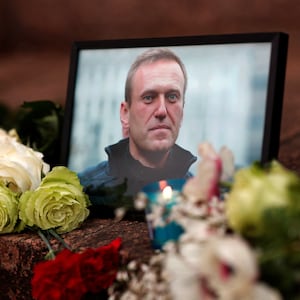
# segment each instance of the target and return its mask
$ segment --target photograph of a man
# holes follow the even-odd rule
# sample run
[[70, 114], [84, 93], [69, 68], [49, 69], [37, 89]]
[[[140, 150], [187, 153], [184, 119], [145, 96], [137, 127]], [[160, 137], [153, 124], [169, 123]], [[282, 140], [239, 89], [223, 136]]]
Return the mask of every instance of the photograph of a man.
[[149, 183], [164, 179], [179, 178], [187, 178], [191, 176], [189, 168], [196, 161], [196, 157], [190, 152], [176, 144], [183, 117], [185, 94], [187, 86], [187, 76], [185, 67], [177, 55], [169, 49], [161, 48], [155, 48], [147, 50], [138, 56], [129, 70], [125, 85], [125, 99], [120, 106], [120, 118], [122, 126], [123, 139], [105, 148], [109, 159], [78, 173], [80, 179], [93, 204], [105, 204], [107, 200], [96, 194], [100, 187], [112, 187], [122, 184], [126, 179], [127, 185], [126, 194], [133, 196]]

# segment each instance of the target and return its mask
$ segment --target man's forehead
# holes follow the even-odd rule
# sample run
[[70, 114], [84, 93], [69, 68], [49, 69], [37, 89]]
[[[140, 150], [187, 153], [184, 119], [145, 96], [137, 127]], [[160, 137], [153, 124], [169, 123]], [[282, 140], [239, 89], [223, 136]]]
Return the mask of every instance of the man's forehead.
[[180, 66], [176, 61], [172, 60], [161, 59], [153, 62], [146, 62], [142, 64], [137, 68], [135, 73], [133, 77], [133, 81], [141, 76], [143, 77], [150, 76], [156, 77], [154, 76], [169, 76], [171, 75], [176, 76], [184, 81], [185, 80], [183, 72]]
[[166, 64], [172, 64], [177, 65], [181, 70], [181, 68], [178, 62], [172, 59], [162, 58], [161, 59], [151, 60], [142, 62], [137, 68], [136, 71], [144, 67], [148, 67], [157, 65]]

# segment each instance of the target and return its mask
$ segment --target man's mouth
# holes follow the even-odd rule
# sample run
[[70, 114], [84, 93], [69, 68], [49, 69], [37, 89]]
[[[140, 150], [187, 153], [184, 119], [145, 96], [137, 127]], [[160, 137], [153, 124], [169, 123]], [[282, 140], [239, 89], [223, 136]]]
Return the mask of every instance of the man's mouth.
[[158, 125], [153, 127], [152, 128], [151, 126], [150, 131], [159, 130], [165, 129], [170, 130], [170, 127], [166, 125]]

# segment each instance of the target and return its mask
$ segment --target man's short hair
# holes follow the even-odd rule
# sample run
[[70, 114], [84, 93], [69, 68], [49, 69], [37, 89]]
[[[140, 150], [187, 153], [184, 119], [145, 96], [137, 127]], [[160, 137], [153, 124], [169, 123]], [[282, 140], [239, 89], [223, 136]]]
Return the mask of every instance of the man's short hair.
[[147, 50], [138, 56], [131, 66], [128, 72], [126, 81], [125, 86], [125, 101], [131, 104], [132, 81], [132, 79], [137, 70], [140, 66], [146, 64], [150, 64], [162, 60], [175, 61], [180, 67], [183, 73], [184, 79], [184, 95], [186, 90], [187, 84], [187, 74], [186, 69], [183, 63], [179, 57], [173, 52], [169, 49], [165, 48], [152, 48]]

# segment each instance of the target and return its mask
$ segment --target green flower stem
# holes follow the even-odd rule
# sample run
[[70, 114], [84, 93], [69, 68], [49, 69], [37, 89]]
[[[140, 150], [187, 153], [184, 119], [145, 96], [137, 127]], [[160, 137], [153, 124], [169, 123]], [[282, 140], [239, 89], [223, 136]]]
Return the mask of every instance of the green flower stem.
[[47, 259], [55, 259], [55, 254], [53, 248], [52, 248], [50, 243], [48, 239], [46, 237], [42, 231], [42, 230], [39, 229], [38, 232], [38, 234], [45, 243], [49, 251], [48, 252], [46, 256]]
[[63, 238], [61, 238], [59, 234], [57, 234], [55, 230], [51, 229], [49, 229], [48, 232], [54, 237], [66, 248], [71, 251], [72, 251], [71, 247], [65, 242]]

